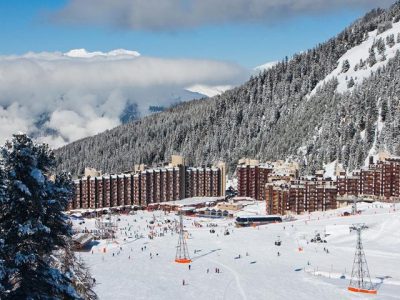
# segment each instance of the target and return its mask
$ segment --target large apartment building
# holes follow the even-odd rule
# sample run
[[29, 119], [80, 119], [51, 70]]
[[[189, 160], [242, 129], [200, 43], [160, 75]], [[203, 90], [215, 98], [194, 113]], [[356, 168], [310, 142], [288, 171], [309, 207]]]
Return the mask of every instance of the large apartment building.
[[266, 186], [266, 190], [265, 197], [266, 201], [267, 213], [274, 214], [280, 214], [293, 213], [300, 214], [304, 212], [323, 211], [336, 208], [338, 197], [349, 200], [355, 197], [361, 197], [373, 200], [384, 201], [400, 201], [400, 158], [391, 158], [387, 157], [374, 163], [371, 157], [368, 167], [353, 172], [348, 176], [345, 171], [340, 171], [337, 175], [336, 179], [324, 178], [322, 173], [316, 174], [316, 176], [300, 179], [288, 177], [284, 180], [274, 180], [274, 177], [270, 177]]
[[337, 177], [338, 187], [338, 194], [341, 196], [349, 195], [356, 196], [366, 196], [375, 200], [386, 201], [400, 201], [400, 158], [385, 158], [384, 160], [380, 160], [375, 163], [371, 161], [368, 167], [354, 172], [348, 176], [343, 172]]
[[68, 209], [80, 209], [110, 207], [129, 205], [135, 205], [146, 206], [152, 203], [157, 203], [178, 200], [186, 198], [199, 196], [210, 197], [223, 196], [225, 193], [225, 183], [226, 179], [225, 170], [225, 166], [222, 162], [216, 166], [210, 167], [206, 166], [197, 168], [184, 166], [184, 158], [180, 159], [178, 155], [172, 158], [172, 162], [168, 167], [146, 168], [145, 166], [135, 167], [136, 172], [116, 175], [90, 176], [85, 176], [75, 181], [75, 193]]
[[311, 178], [290, 180], [289, 182], [283, 181], [277, 181], [271, 182], [266, 185], [266, 192], [265, 196], [267, 208], [266, 209], [268, 214], [279, 214], [283, 215], [289, 213], [300, 214], [304, 212], [323, 211], [337, 208], [337, 189], [336, 182], [331, 180], [322, 180], [316, 177]]
[[236, 174], [238, 182], [237, 188], [239, 197], [249, 197], [258, 200], [264, 199], [265, 195], [265, 186], [271, 176], [282, 176], [286, 175], [293, 176], [297, 176], [298, 172], [298, 165], [295, 163], [287, 163], [282, 161], [270, 162], [260, 164], [258, 160], [254, 160], [246, 158], [242, 158], [239, 162], [236, 169]]

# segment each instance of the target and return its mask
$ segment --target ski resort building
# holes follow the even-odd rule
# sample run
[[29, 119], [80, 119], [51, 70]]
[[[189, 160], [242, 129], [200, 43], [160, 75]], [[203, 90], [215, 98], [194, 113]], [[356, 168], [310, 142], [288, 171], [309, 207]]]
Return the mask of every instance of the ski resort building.
[[298, 163], [288, 163], [283, 161], [269, 162], [262, 164], [260, 164], [258, 160], [254, 160], [246, 158], [242, 158], [239, 162], [236, 169], [236, 173], [238, 181], [238, 197], [249, 197], [258, 200], [264, 199], [265, 195], [265, 184], [273, 177], [280, 180], [283, 177], [297, 177], [298, 173]]
[[324, 178], [322, 173], [317, 172], [315, 176], [299, 179], [291, 179], [287, 177], [277, 180], [278, 177], [272, 176], [268, 178], [268, 182], [265, 187], [265, 196], [267, 213], [274, 214], [286, 214], [290, 213], [299, 214], [306, 212], [323, 211], [337, 208], [338, 198], [344, 199], [348, 198], [350, 202], [355, 198], [368, 199], [372, 201], [400, 201], [400, 158], [392, 158], [379, 159], [375, 164], [371, 158], [368, 167], [353, 172], [348, 176], [345, 171], [340, 171], [335, 179], [328, 178]]
[[380, 160], [375, 163], [371, 161], [368, 167], [354, 172], [349, 177], [343, 172], [338, 178], [338, 194], [342, 196], [344, 195], [363, 196], [376, 200], [385, 201], [400, 201], [400, 158], [395, 158], [391, 157], [384, 160]]
[[176, 155], [169, 166], [145, 169], [145, 167], [136, 168], [136, 172], [114, 175], [106, 175], [93, 177], [89, 176], [83, 177], [75, 181], [75, 193], [68, 209], [94, 209], [106, 207], [126, 206], [130, 205], [147, 206], [151, 204], [179, 200], [194, 197], [219, 197], [225, 195], [225, 165], [220, 162], [217, 166], [191, 167], [184, 166], [184, 159]]
[[323, 211], [337, 208], [337, 188], [335, 182], [331, 180], [318, 180], [315, 178], [302, 180], [294, 180], [288, 183], [284, 181], [276, 181], [266, 184], [266, 194], [267, 212], [270, 214], [278, 214], [283, 215], [288, 213], [299, 214], [306, 212]]
[[237, 176], [238, 180], [238, 197], [250, 197], [254, 199], [261, 200], [264, 198], [265, 190], [265, 185], [267, 182], [268, 177], [272, 172], [272, 167], [265, 165], [238, 165], [236, 171]]

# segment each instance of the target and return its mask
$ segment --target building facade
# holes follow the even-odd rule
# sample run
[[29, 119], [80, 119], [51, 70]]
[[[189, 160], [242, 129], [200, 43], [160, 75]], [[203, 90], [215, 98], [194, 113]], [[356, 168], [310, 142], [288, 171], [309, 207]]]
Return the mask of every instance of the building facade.
[[[400, 158], [386, 158], [375, 163], [371, 159], [368, 167], [355, 171], [348, 175], [342, 170], [335, 179], [324, 178], [322, 173], [318, 173], [314, 176], [301, 179], [290, 179], [291, 177], [282, 178], [271, 175], [268, 179], [265, 189], [266, 211], [270, 214], [286, 214], [290, 213], [299, 214], [306, 212], [323, 211], [337, 208], [338, 197], [351, 199], [354, 197], [362, 197], [373, 200], [380, 201], [400, 201]], [[247, 187], [255, 184], [246, 182]], [[246, 177], [246, 180], [252, 180], [252, 177]]]
[[[133, 174], [106, 175], [93, 177], [87, 176], [74, 181], [75, 187], [74, 197], [70, 203], [69, 209], [79, 209], [111, 207], [129, 205], [147, 206], [148, 204], [179, 200], [191, 197], [216, 197], [225, 195], [225, 166], [220, 164], [215, 167], [201, 167], [197, 168], [183, 166], [185, 165], [176, 165], [172, 166], [141, 170]], [[184, 161], [175, 157], [173, 162], [180, 162]]]
[[258, 165], [238, 165], [236, 171], [238, 182], [238, 197], [250, 197], [257, 200], [261, 200], [264, 199], [265, 191], [265, 185], [268, 181], [268, 177], [272, 172], [272, 168], [268, 166]]
[[290, 213], [295, 214], [301, 214], [305, 212], [323, 211], [337, 208], [337, 187], [335, 181], [327, 180], [318, 180], [315, 178], [311, 178], [313, 179], [293, 180], [289, 182], [283, 181], [276, 181], [266, 184], [266, 191], [265, 196], [267, 213], [272, 214], [278, 214], [282, 215]]

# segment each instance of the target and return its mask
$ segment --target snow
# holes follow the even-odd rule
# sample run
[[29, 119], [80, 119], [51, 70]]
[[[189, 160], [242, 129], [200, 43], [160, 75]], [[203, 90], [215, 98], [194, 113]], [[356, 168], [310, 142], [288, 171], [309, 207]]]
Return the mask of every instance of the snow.
[[23, 193], [29, 196], [31, 196], [31, 193], [28, 187], [22, 182], [18, 180], [16, 180], [14, 181], [17, 188]]
[[324, 168], [325, 172], [324, 173], [324, 177], [336, 178], [336, 168], [337, 164], [336, 160], [332, 162], [327, 164], [324, 164]]
[[225, 199], [222, 197], [190, 197], [192, 198], [187, 198], [180, 200], [166, 202], [162, 202], [158, 204], [168, 204], [174, 206], [186, 206], [190, 205], [190, 206], [194, 205], [203, 204], [209, 202], [214, 202], [218, 200]]
[[215, 86], [200, 84], [196, 84], [185, 88], [186, 90], [194, 93], [198, 93], [204, 95], [208, 97], [212, 97], [218, 95], [219, 95], [228, 90], [233, 88], [233, 86], [231, 85], [219, 85]]
[[[361, 215], [345, 217], [339, 216], [345, 211], [351, 211], [350, 207], [324, 212], [318, 212], [297, 216], [295, 221], [261, 226], [256, 228], [234, 228], [232, 219], [184, 218], [185, 229], [189, 234], [187, 241], [192, 260], [191, 271], [186, 264], [178, 264], [174, 262], [178, 234], [169, 231], [163, 236], [155, 236], [152, 240], [147, 237], [151, 230], [158, 233], [166, 226], [165, 219], [178, 221], [178, 216], [157, 211], [153, 212], [139, 212], [135, 215], [122, 215], [119, 224], [120, 230], [116, 240], [112, 242], [101, 241], [92, 248], [93, 252], [80, 252], [82, 257], [90, 268], [97, 282], [95, 289], [101, 299], [276, 299], [398, 299], [400, 279], [400, 255], [398, 251], [400, 244], [400, 216], [398, 203], [395, 212], [391, 204], [376, 203], [372, 204], [360, 203], [357, 207], [362, 211]], [[350, 293], [346, 289], [349, 282], [355, 249], [356, 235], [346, 230], [351, 224], [365, 222], [369, 227], [362, 234], [366, 257], [373, 282], [383, 282], [379, 287], [377, 296], [363, 296]], [[326, 237], [327, 244], [307, 243], [316, 232], [331, 234]], [[95, 220], [86, 218], [86, 224], [78, 225], [78, 221], [73, 221], [75, 227], [93, 229]], [[259, 214], [265, 214], [265, 204], [261, 202], [245, 209], [259, 210]], [[283, 243], [280, 247], [273, 245], [278, 235]], [[214, 234], [210, 233], [211, 223], [217, 226]], [[226, 229], [230, 231], [230, 235], [222, 234]], [[152, 219], [156, 220], [155, 225], [149, 225]], [[329, 254], [324, 251], [324, 247], [329, 248]], [[215, 268], [219, 268], [221, 273], [215, 273]], [[343, 274], [347, 279], [339, 279]], [[298, 247], [302, 247], [303, 251], [299, 252]], [[235, 259], [240, 253], [241, 259]], [[181, 280], [187, 283], [184, 287]], [[195, 226], [195, 222], [203, 227]]]
[[377, 141], [382, 130], [384, 126], [384, 122], [382, 122], [381, 114], [382, 108], [380, 104], [380, 99], [381, 101], [380, 97], [377, 102], [377, 107], [379, 107], [378, 111], [378, 115], [377, 122], [375, 122], [375, 128], [374, 139], [373, 144], [369, 150], [368, 154], [364, 162], [364, 166], [368, 166], [369, 162], [369, 157], [373, 156], [374, 158], [377, 154], [379, 149], [377, 149]]
[[[387, 44], [386, 46], [386, 60], [381, 61], [381, 55], [379, 55], [375, 48], [375, 54], [377, 59], [377, 63], [370, 67], [366, 63], [366, 67], [362, 69], [354, 70], [354, 66], [359, 63], [360, 59], [366, 61], [369, 56], [369, 49], [372, 47], [374, 40], [381, 38], [386, 42], [386, 37], [393, 34], [396, 41], [397, 35], [400, 31], [400, 22], [393, 23], [393, 27], [378, 35], [376, 30], [372, 31], [368, 33], [368, 38], [363, 42], [361, 44], [350, 49], [339, 59], [337, 68], [335, 69], [322, 80], [318, 83], [308, 96], [314, 95], [318, 89], [322, 87], [327, 82], [335, 77], [338, 79], [338, 84], [337, 91], [341, 93], [352, 89], [347, 87], [347, 83], [350, 78], [353, 78], [355, 85], [359, 84], [366, 78], [371, 77], [371, 72], [375, 72], [379, 68], [385, 65], [389, 60], [395, 56], [397, 50], [400, 50], [400, 43], [395, 43], [391, 49]], [[342, 62], [348, 60], [350, 64], [350, 69], [346, 72], [342, 74]]]
[[238, 182], [238, 181], [237, 177], [234, 177], [230, 179], [227, 179], [227, 181], [226, 185], [228, 188], [231, 187], [235, 189], [236, 190], [237, 190]]
[[362, 140], [365, 140], [365, 134], [366, 130], [365, 129], [360, 132], [360, 136]]
[[254, 68], [255, 71], [259, 71], [259, 72], [270, 69], [271, 68], [280, 62], [278, 61], [270, 61], [272, 62], [268, 62], [262, 65], [258, 66]]
[[42, 184], [45, 182], [45, 178], [42, 173], [40, 169], [34, 168], [30, 173], [31, 176], [35, 179], [37, 183]]

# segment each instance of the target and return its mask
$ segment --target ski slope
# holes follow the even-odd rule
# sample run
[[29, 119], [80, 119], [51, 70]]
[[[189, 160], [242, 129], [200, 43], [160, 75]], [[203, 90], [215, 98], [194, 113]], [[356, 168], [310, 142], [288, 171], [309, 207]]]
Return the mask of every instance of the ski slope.
[[[338, 64], [336, 68], [315, 86], [313, 90], [309, 93], [308, 97], [312, 96], [326, 83], [330, 80], [336, 77], [338, 81], [337, 92], [343, 93], [354, 88], [347, 87], [349, 78], [353, 78], [355, 85], [362, 83], [364, 79], [369, 77], [380, 68], [385, 66], [389, 60], [395, 56], [396, 52], [400, 50], [400, 43], [395, 43], [392, 47], [386, 46], [386, 50], [384, 51], [385, 59], [382, 59], [382, 55], [375, 54], [377, 61], [373, 66], [369, 66], [367, 62], [363, 68], [353, 69], [361, 60], [367, 61], [369, 55], [369, 51], [373, 44], [377, 39], [381, 38], [385, 41], [388, 36], [394, 35], [396, 40], [398, 34], [400, 31], [400, 22], [391, 24], [393, 27], [379, 34], [376, 29], [368, 33], [368, 38], [360, 44], [348, 50], [343, 56], [338, 59]], [[349, 61], [350, 66], [349, 70], [343, 74], [342, 69], [342, 65], [345, 60]]]
[[[174, 262], [178, 235], [169, 230], [165, 231], [165, 235], [149, 239], [148, 235], [151, 230], [158, 235], [168, 226], [173, 226], [165, 220], [178, 220], [177, 215], [160, 212], [139, 212], [135, 215], [122, 215], [119, 224], [119, 234], [114, 242], [103, 241], [92, 247], [92, 251], [79, 253], [90, 267], [97, 284], [95, 289], [101, 299], [317, 299], [400, 299], [400, 214], [392, 205], [380, 203], [368, 204], [359, 204], [362, 214], [357, 216], [341, 217], [342, 211], [351, 211], [349, 207], [326, 212], [318, 212], [298, 217], [296, 221], [246, 228], [235, 228], [232, 219], [222, 219], [216, 220], [184, 217], [185, 228], [189, 234], [187, 241], [192, 260], [191, 271], [186, 264], [178, 264]], [[349, 224], [365, 222], [369, 227], [363, 234], [363, 242], [372, 280], [378, 285], [378, 295], [358, 295], [347, 291], [355, 251], [356, 233], [349, 233]], [[316, 233], [328, 234], [326, 244], [309, 243]], [[245, 209], [250, 212], [264, 211], [265, 205], [261, 203]], [[94, 219], [87, 219], [84, 225], [73, 224], [78, 227], [94, 228]], [[279, 248], [274, 243], [279, 234], [282, 244]], [[150, 223], [152, 219], [156, 220], [154, 229]], [[226, 228], [230, 231], [230, 235], [224, 235]], [[211, 222], [218, 227], [208, 227]], [[215, 228], [215, 233], [210, 233], [211, 228]], [[220, 273], [215, 272], [216, 267], [220, 269]], [[339, 279], [344, 274], [347, 279]], [[330, 252], [324, 251], [324, 247]]]

